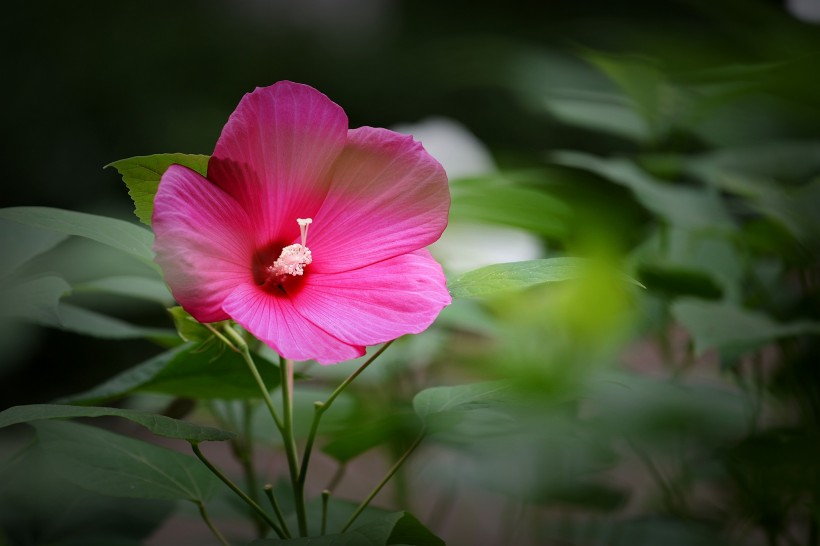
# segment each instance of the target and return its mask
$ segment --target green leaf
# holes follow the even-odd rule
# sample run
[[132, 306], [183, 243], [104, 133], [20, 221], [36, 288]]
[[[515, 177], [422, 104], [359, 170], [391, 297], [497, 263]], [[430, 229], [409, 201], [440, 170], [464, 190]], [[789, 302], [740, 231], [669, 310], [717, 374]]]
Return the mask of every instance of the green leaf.
[[453, 298], [478, 297], [511, 290], [518, 290], [542, 283], [563, 281], [579, 277], [584, 270], [585, 260], [577, 258], [551, 258], [491, 265], [464, 274], [449, 282], [448, 289]]
[[50, 250], [67, 238], [67, 235], [38, 229], [5, 220], [0, 220], [0, 255], [4, 256], [0, 264], [0, 278], [8, 276], [35, 257]]
[[444, 542], [430, 531], [411, 514], [407, 512], [396, 512], [357, 526], [343, 534], [334, 534], [317, 537], [277, 540], [268, 539], [251, 542], [251, 546], [281, 545], [292, 546], [394, 546], [402, 545], [409, 546], [444, 546]]
[[159, 267], [153, 262], [154, 254], [152, 250], [153, 235], [150, 231], [130, 223], [117, 219], [78, 212], [46, 207], [13, 207], [0, 210], [0, 218], [26, 225], [59, 233], [84, 237], [115, 248], [134, 257], [158, 271]]
[[591, 92], [584, 90], [568, 90], [561, 96], [549, 97], [545, 99], [547, 110], [560, 121], [566, 124], [583, 128], [612, 134], [635, 141], [644, 141], [649, 140], [650, 136], [647, 124], [634, 110], [623, 97], [612, 93], [600, 92]]
[[209, 156], [177, 153], [140, 156], [114, 161], [105, 167], [114, 167], [122, 177], [128, 189], [130, 195], [135, 205], [135, 213], [141, 222], [150, 226], [153, 210], [153, 201], [162, 175], [170, 165], [175, 164], [186, 166], [206, 177]]
[[19, 282], [12, 280], [0, 288], [0, 318], [17, 318], [32, 321], [39, 324], [61, 325], [62, 321], [60, 313], [60, 298], [71, 291], [71, 288], [64, 279], [54, 276], [44, 276]]
[[411, 438], [417, 436], [419, 432], [419, 425], [418, 420], [411, 412], [400, 412], [369, 420], [362, 416], [353, 417], [349, 425], [333, 431], [331, 440], [322, 447], [322, 452], [340, 462], [349, 462], [368, 450], [397, 438]]
[[468, 219], [520, 228], [548, 237], [560, 239], [567, 235], [571, 210], [564, 202], [541, 191], [517, 185], [497, 175], [485, 178], [471, 178], [458, 180], [451, 182], [452, 201], [450, 214], [453, 219]]
[[638, 275], [643, 283], [651, 287], [653, 292], [657, 292], [670, 296], [690, 296], [707, 299], [719, 299], [723, 294], [721, 287], [707, 273], [694, 269], [688, 269], [684, 267], [678, 267], [655, 264], [643, 264], [638, 267]]
[[211, 495], [219, 482], [210, 471], [195, 458], [175, 451], [92, 427], [69, 422], [42, 422], [35, 425], [40, 443], [49, 456], [60, 462], [66, 479], [86, 489], [114, 497], [160, 499], [179, 499], [202, 502]]
[[143, 299], [156, 302], [166, 306], [172, 304], [174, 299], [164, 282], [158, 279], [138, 276], [123, 275], [103, 278], [77, 284], [72, 287], [74, 292], [101, 292]]
[[0, 412], [0, 429], [15, 424], [44, 420], [86, 417], [93, 417], [114, 416], [126, 419], [143, 426], [156, 435], [195, 442], [228, 440], [234, 437], [234, 433], [182, 421], [159, 415], [124, 409], [101, 407], [84, 407], [50, 404], [36, 404], [32, 405], [15, 406]]
[[618, 56], [589, 51], [583, 55], [588, 61], [599, 69], [615, 83], [631, 101], [634, 111], [640, 114], [650, 129], [650, 136], [656, 139], [664, 138], [673, 128], [691, 122], [694, 112], [694, 96], [683, 89], [668, 82], [666, 76], [660, 69], [647, 59], [630, 56]]
[[59, 310], [59, 322], [51, 322], [44, 320], [39, 323], [75, 333], [106, 339], [126, 339], [145, 338], [172, 343], [180, 341], [177, 335], [173, 330], [138, 326], [107, 315], [65, 303], [60, 303]]
[[[214, 399], [247, 399], [260, 397], [259, 390], [241, 356], [224, 348], [215, 340], [209, 342], [189, 343], [165, 352], [123, 372], [102, 384], [87, 391], [61, 399], [62, 403], [82, 404], [97, 403], [121, 397], [132, 392], [157, 392], [183, 397]], [[267, 386], [272, 389], [279, 385], [280, 375], [276, 364], [257, 356], [256, 361], [261, 375]]]
[[695, 352], [699, 355], [711, 348], [729, 351], [733, 353], [755, 348], [780, 338], [807, 334], [812, 335], [820, 335], [820, 323], [805, 321], [786, 323], [777, 323], [764, 313], [743, 309], [730, 303], [704, 301], [692, 299], [683, 299], [674, 303], [671, 309], [673, 316], [689, 330], [695, 341]]
[[508, 400], [512, 387], [511, 383], [504, 381], [497, 381], [454, 386], [450, 387], [433, 387], [420, 392], [413, 398], [413, 407], [418, 416], [425, 420], [436, 414], [447, 412], [460, 411], [487, 407], [496, 402]]
[[550, 157], [557, 164], [588, 170], [613, 182], [631, 189], [637, 200], [649, 210], [672, 225], [693, 230], [697, 229], [730, 230], [734, 224], [717, 193], [685, 186], [669, 184], [655, 179], [627, 159], [604, 159], [578, 152], [557, 152]]
[[35, 443], [0, 467], [0, 544], [12, 544], [18, 546], [48, 545], [53, 546], [141, 546], [174, 509], [175, 502], [141, 499], [112, 498], [87, 491], [60, 477], [66, 470], [60, 470], [61, 462], [48, 457], [39, 444]]
[[182, 339], [186, 341], [204, 341], [213, 338], [214, 334], [210, 330], [200, 323], [188, 313], [181, 306], [175, 306], [168, 309], [176, 327], [177, 331]]

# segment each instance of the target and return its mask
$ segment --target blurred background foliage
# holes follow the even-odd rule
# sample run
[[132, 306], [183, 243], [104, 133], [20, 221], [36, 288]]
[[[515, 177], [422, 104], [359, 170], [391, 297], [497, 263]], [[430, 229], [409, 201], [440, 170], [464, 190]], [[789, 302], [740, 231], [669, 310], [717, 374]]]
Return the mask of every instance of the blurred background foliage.
[[[450, 173], [453, 200], [451, 226], [434, 249], [453, 279], [468, 269], [497, 262], [561, 256], [587, 257], [594, 265], [582, 279], [455, 301], [428, 333], [399, 342], [362, 378], [326, 425], [323, 452], [342, 466], [374, 447], [398, 454], [419, 429], [418, 414], [432, 433], [415, 464], [399, 477], [390, 503], [408, 507], [451, 544], [563, 544], [596, 545], [820, 544], [820, 370], [818, 366], [820, 203], [820, 23], [818, 2], [745, 0], [607, 1], [482, 3], [432, 0], [181, 1], [177, 2], [19, 2], [6, 5], [0, 24], [5, 80], [2, 206], [46, 205], [137, 221], [118, 173], [102, 166], [125, 157], [165, 152], [210, 153], [224, 123], [243, 93], [285, 78], [315, 86], [345, 108], [352, 126], [373, 125], [414, 133]], [[2, 406], [49, 401], [84, 391], [178, 343], [165, 308], [173, 303], [153, 269], [107, 247], [2, 220], [0, 387]], [[15, 477], [0, 487], [3, 530], [10, 544], [68, 543], [81, 530], [102, 543], [138, 544], [172, 509], [162, 503], [135, 520], [125, 505], [88, 500], [70, 524], [41, 525], [49, 506], [24, 511], [46, 478], [27, 485], [18, 466], [38, 464], [36, 455], [8, 466]], [[97, 398], [157, 408], [176, 396], [214, 398], [214, 381], [190, 384], [190, 368], [143, 383], [121, 381]], [[305, 407], [353, 369], [348, 365], [306, 368], [312, 384], [302, 384]], [[228, 423], [238, 403], [214, 400], [206, 405]], [[93, 511], [114, 514], [123, 525], [93, 526]], [[223, 374], [238, 399], [248, 386]], [[79, 498], [72, 485], [54, 498]], [[137, 390], [162, 396], [127, 396]]]

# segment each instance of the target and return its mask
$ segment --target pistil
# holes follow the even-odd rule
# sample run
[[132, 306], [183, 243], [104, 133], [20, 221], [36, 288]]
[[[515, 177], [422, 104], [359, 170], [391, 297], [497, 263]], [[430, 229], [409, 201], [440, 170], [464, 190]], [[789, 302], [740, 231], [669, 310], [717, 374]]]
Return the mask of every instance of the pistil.
[[269, 275], [268, 282], [273, 281], [280, 284], [290, 276], [302, 276], [304, 273], [304, 268], [312, 262], [312, 255], [310, 249], [306, 246], [308, 229], [309, 225], [313, 222], [311, 218], [298, 218], [297, 221], [300, 227], [301, 237], [301, 243], [292, 244], [283, 248], [279, 257], [272, 265], [268, 266], [267, 271]]

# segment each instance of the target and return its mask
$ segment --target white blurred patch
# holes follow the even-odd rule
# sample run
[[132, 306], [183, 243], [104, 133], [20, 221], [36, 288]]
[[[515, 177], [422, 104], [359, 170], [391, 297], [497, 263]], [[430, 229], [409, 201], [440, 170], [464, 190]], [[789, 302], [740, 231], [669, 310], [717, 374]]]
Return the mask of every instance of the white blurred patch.
[[[491, 264], [535, 259], [542, 256], [542, 246], [538, 238], [523, 230], [474, 222], [451, 221], [439, 241], [428, 248], [441, 263], [448, 274], [456, 275]], [[480, 141], [461, 124], [451, 119], [436, 117], [427, 119], [415, 124], [401, 124], [392, 128], [397, 132], [413, 135], [416, 140], [422, 143], [426, 150], [442, 164], [450, 180], [492, 173], [496, 168], [489, 151]]]
[[786, 5], [787, 10], [796, 18], [807, 23], [820, 24], [820, 0], [787, 0]]

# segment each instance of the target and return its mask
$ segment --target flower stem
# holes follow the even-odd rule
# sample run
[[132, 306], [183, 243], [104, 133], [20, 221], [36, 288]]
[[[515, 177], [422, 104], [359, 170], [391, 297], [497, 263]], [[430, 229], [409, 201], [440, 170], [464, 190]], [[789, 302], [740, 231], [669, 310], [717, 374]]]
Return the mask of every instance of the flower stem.
[[283, 407], [283, 424], [282, 433], [293, 490], [295, 506], [300, 536], [307, 537], [307, 523], [304, 493], [304, 488], [299, 485], [300, 477], [298, 463], [298, 456], [293, 426], [293, 361], [280, 357], [280, 366]]
[[198, 501], [194, 504], [197, 504], [200, 513], [204, 521], [208, 527], [220, 543], [223, 546], [231, 546], [227, 539], [222, 534], [215, 526], [209, 516], [205, 506], [203, 502]]
[[265, 493], [268, 498], [271, 505], [276, 516], [284, 531], [288, 538], [292, 536], [288, 526], [273, 492], [273, 486], [270, 484], [265, 484], [264, 489]]
[[362, 503], [358, 506], [356, 510], [351, 516], [343, 527], [340, 532], [344, 533], [354, 522], [397, 471], [423, 440], [425, 431], [423, 429], [418, 437], [405, 452], [396, 462], [391, 468], [385, 476]]
[[249, 350], [248, 346], [242, 337], [230, 326], [226, 324], [224, 331], [231, 339], [234, 345], [245, 361], [260, 390], [263, 399], [280, 433], [284, 434], [283, 424], [277, 413], [269, 392], [254, 362]]
[[261, 507], [255, 502], [231, 480], [225, 475], [208, 460], [201, 451], [197, 443], [192, 442], [191, 446], [194, 453], [212, 473], [224, 483], [258, 514], [276, 533], [282, 539], [286, 538], [283, 532], [279, 527]]

